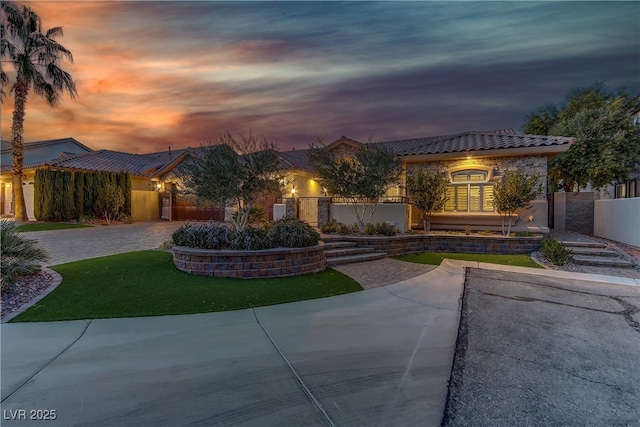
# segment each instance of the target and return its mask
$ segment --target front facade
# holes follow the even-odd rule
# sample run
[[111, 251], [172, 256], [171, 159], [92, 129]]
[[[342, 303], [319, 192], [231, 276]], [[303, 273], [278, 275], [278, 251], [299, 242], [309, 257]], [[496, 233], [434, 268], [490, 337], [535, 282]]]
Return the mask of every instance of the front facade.
[[[401, 183], [389, 189], [373, 218], [375, 222], [385, 221], [395, 224], [402, 232], [421, 227], [419, 223], [420, 213], [409, 202], [404, 184], [404, 177], [415, 168], [426, 168], [443, 174], [449, 181], [448, 200], [444, 210], [433, 215], [431, 229], [448, 229], [499, 230], [500, 218], [493, 207], [493, 190], [495, 183], [509, 171], [522, 170], [529, 174], [538, 174], [544, 191], [528, 208], [517, 213], [514, 230], [548, 232], [546, 189], [547, 162], [553, 157], [567, 150], [573, 142], [572, 138], [526, 135], [519, 135], [510, 130], [484, 132], [468, 132], [452, 135], [371, 143], [387, 147], [402, 160], [404, 176]], [[25, 183], [33, 182], [35, 169], [44, 167], [65, 170], [95, 170], [115, 172], [128, 172], [132, 178], [132, 216], [134, 220], [189, 220], [220, 219], [220, 212], [205, 211], [192, 200], [180, 198], [174, 190], [181, 184], [174, 171], [176, 166], [190, 155], [191, 149], [153, 153], [142, 155], [103, 150], [64, 156], [25, 168]], [[282, 199], [296, 215], [314, 225], [321, 225], [323, 218], [331, 217], [341, 222], [353, 222], [339, 200], [333, 200], [314, 175], [308, 161], [308, 150], [281, 151], [282, 174], [286, 177]], [[347, 154], [362, 143], [342, 136], [325, 149]], [[271, 220], [276, 199], [266, 198], [262, 202]], [[318, 207], [319, 198], [330, 208]], [[3, 180], [8, 174], [3, 169]]]

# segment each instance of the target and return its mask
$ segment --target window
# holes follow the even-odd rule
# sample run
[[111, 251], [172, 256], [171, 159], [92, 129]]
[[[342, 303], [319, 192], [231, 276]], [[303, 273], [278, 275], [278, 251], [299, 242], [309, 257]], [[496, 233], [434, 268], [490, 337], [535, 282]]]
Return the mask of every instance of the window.
[[449, 185], [447, 193], [448, 199], [445, 206], [445, 211], [452, 212], [493, 212], [493, 183], [487, 182], [487, 171], [467, 170], [453, 173], [451, 177], [452, 181]]

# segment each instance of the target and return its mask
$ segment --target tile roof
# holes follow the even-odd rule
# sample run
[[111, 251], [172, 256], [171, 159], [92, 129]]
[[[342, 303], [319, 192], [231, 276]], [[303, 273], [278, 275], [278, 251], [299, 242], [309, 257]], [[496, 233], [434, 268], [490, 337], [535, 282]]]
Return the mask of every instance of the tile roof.
[[[46, 146], [54, 145], [62, 143], [67, 144], [71, 143], [76, 145], [86, 151], [93, 151], [92, 149], [83, 144], [71, 137], [66, 137], [68, 138], [63, 138], [48, 140], [29, 142], [23, 143], [25, 150]], [[11, 150], [11, 142], [7, 140], [1, 140], [1, 149], [3, 152], [7, 152]]]
[[513, 130], [501, 130], [499, 131], [488, 131], [480, 132], [474, 131], [451, 135], [393, 141], [377, 142], [376, 144], [388, 147], [398, 156], [407, 156], [446, 153], [473, 152], [490, 150], [516, 148], [529, 148], [547, 146], [567, 146], [574, 142], [574, 138], [550, 136], [516, 134]]
[[308, 157], [309, 149], [304, 149], [300, 150], [295, 150], [284, 152], [279, 153], [280, 155], [282, 167], [283, 170], [294, 169], [299, 169], [311, 172], [311, 168], [308, 161]]
[[146, 177], [150, 176], [167, 162], [159, 155], [140, 155], [108, 150], [99, 150], [93, 152], [80, 154], [73, 156], [67, 156], [43, 162], [39, 164], [30, 166], [31, 167], [46, 166], [75, 169], [90, 170], [112, 172], [127, 172], [133, 175]]

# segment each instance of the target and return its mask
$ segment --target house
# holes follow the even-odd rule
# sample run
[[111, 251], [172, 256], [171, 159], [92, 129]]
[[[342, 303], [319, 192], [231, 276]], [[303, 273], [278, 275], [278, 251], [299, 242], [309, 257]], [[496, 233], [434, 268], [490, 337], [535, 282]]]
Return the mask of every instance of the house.
[[[73, 138], [69, 137], [65, 138], [25, 143], [24, 146], [24, 166], [27, 167], [39, 164], [50, 160], [73, 156], [79, 154], [92, 152], [93, 150]], [[11, 142], [2, 140], [1, 143], [1, 150], [0, 203], [0, 214], [7, 215], [13, 212], [12, 199], [12, 157]], [[33, 186], [29, 186], [29, 182], [25, 182], [25, 200], [31, 213], [30, 219], [33, 217]]]
[[[450, 135], [372, 143], [386, 147], [401, 159], [405, 173], [417, 167], [422, 167], [445, 174], [449, 181], [448, 201], [443, 212], [433, 214], [431, 221], [431, 229], [451, 229], [496, 230], [500, 228], [501, 221], [493, 206], [493, 190], [495, 183], [509, 171], [523, 170], [531, 174], [539, 174], [543, 192], [531, 204], [530, 208], [519, 211], [514, 230], [548, 232], [548, 210], [546, 182], [548, 160], [567, 150], [575, 140], [573, 138], [517, 134], [511, 129], [481, 132], [473, 131]], [[403, 183], [389, 190], [383, 204], [378, 209], [372, 220], [393, 222], [402, 230], [419, 227], [420, 212], [408, 203]], [[319, 184], [313, 186], [313, 177], [308, 177], [301, 172], [310, 169], [302, 159], [301, 153], [297, 153], [295, 170], [297, 174], [292, 184], [295, 188], [294, 196], [300, 198], [325, 196]], [[361, 143], [343, 136], [326, 147], [327, 150], [349, 153]], [[332, 204], [332, 217], [339, 216], [342, 222], [351, 222], [346, 211]], [[305, 212], [297, 214], [304, 218]], [[293, 152], [281, 153], [286, 156]]]
[[[474, 131], [448, 135], [370, 143], [386, 147], [401, 159], [406, 174], [416, 167], [424, 167], [445, 174], [449, 181], [449, 198], [444, 211], [434, 214], [431, 221], [431, 229], [453, 229], [496, 230], [500, 228], [500, 218], [493, 208], [493, 186], [506, 172], [517, 169], [540, 175], [540, 183], [545, 191], [526, 209], [519, 212], [514, 229], [548, 232], [548, 206], [546, 198], [546, 176], [548, 160], [567, 150], [573, 142], [573, 138], [517, 134], [511, 129], [481, 132]], [[195, 150], [189, 148], [181, 150], [141, 154], [135, 154], [106, 150], [91, 151], [73, 155], [67, 155], [25, 167], [25, 183], [33, 182], [36, 168], [53, 168], [63, 170], [88, 170], [118, 172], [128, 172], [132, 179], [132, 216], [134, 220], [148, 220], [225, 219], [223, 210], [199, 207], [194, 200], [185, 199], [174, 191], [181, 184], [174, 169]], [[286, 185], [281, 198], [291, 206], [296, 215], [314, 225], [319, 225], [329, 216], [341, 222], [354, 222], [344, 204], [330, 197], [314, 175], [308, 160], [308, 149], [280, 152], [281, 170], [286, 177]], [[403, 182], [389, 189], [372, 220], [392, 222], [403, 231], [418, 227], [420, 214], [408, 201]], [[348, 153], [360, 146], [361, 142], [343, 136], [327, 146], [327, 150]], [[277, 200], [275, 196], [260, 201], [268, 213], [269, 218], [273, 218], [273, 207]]]

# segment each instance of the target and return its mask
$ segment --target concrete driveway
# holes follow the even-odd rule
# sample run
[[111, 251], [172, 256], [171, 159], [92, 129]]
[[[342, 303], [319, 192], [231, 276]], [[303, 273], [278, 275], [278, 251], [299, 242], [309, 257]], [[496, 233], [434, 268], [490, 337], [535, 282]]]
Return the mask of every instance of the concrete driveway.
[[[640, 280], [446, 260], [434, 271], [394, 284], [336, 297], [233, 312], [180, 316], [1, 325], [2, 425], [95, 426], [125, 426], [240, 425], [439, 426], [443, 415], [446, 426], [640, 425], [640, 325]], [[38, 239], [55, 252], [55, 263], [158, 246], [179, 224], [145, 223], [114, 229], [82, 229], [39, 233]]]
[[[273, 426], [341, 425], [345, 426], [438, 425], [443, 412], [459, 320], [459, 302], [464, 276], [461, 267], [447, 264], [427, 274], [394, 285], [336, 297], [232, 312], [182, 316], [2, 325], [2, 393], [3, 425], [125, 426], [240, 425]], [[55, 410], [55, 420], [38, 422], [27, 418]], [[25, 416], [27, 420], [10, 419]]]

